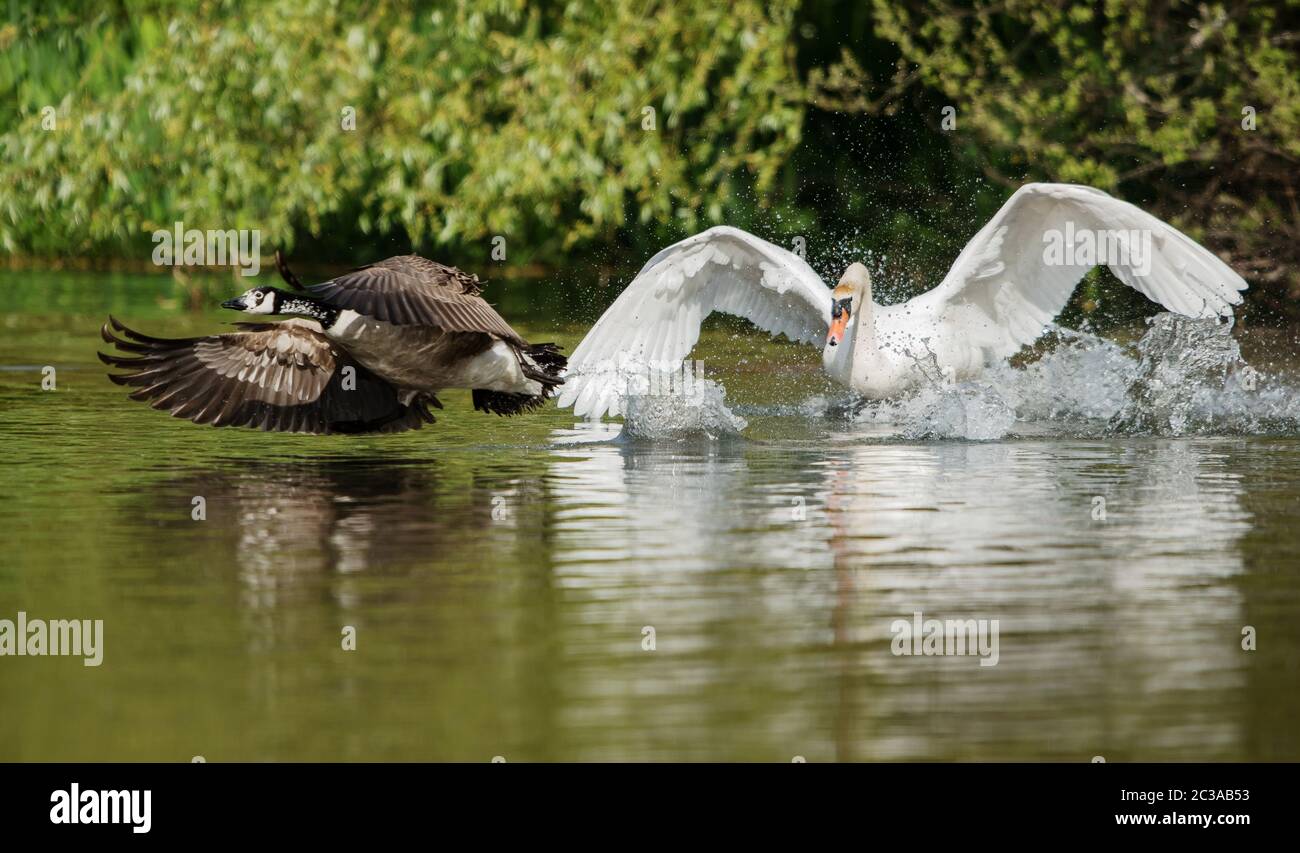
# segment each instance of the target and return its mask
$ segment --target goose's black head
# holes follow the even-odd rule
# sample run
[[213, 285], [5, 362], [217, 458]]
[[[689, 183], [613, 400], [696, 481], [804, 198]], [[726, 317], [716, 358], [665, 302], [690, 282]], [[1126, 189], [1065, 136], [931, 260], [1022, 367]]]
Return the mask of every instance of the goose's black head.
[[285, 297], [290, 295], [271, 287], [263, 287], [252, 288], [239, 296], [221, 303], [223, 308], [254, 314], [279, 314], [285, 301]]
[[272, 287], [263, 286], [254, 288], [235, 298], [222, 302], [222, 307], [247, 313], [262, 315], [295, 315], [315, 319], [325, 328], [329, 328], [338, 318], [339, 310], [320, 300], [303, 295], [277, 289]]

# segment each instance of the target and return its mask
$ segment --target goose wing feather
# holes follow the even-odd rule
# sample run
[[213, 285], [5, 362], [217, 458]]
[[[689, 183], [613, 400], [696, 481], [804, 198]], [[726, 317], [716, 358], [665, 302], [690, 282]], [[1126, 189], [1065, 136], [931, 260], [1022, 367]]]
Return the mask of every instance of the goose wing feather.
[[521, 345], [525, 342], [481, 295], [477, 278], [458, 269], [415, 255], [390, 258], [352, 271], [336, 278], [306, 288], [312, 295], [339, 309], [349, 309], [370, 317], [397, 325], [425, 325], [451, 332], [483, 332]]
[[[178, 417], [213, 426], [245, 426], [271, 431], [310, 433], [398, 432], [418, 428], [433, 419], [423, 398], [403, 406], [395, 389], [353, 360], [346, 351], [329, 340], [314, 321], [294, 319], [279, 323], [239, 324], [240, 331], [205, 337], [178, 339], [155, 338], [133, 331], [110, 317], [101, 335], [123, 355], [99, 353], [102, 362], [127, 372], [108, 374], [112, 382], [134, 389], [129, 396]], [[346, 381], [345, 366], [354, 369], [354, 381]]]
[[675, 372], [699, 339], [701, 323], [715, 311], [742, 317], [774, 335], [782, 334], [794, 341], [820, 345], [827, 334], [832, 302], [830, 289], [800, 256], [739, 229], [719, 225], [666, 248], [651, 258], [580, 343], [569, 360], [566, 383], [558, 401], [559, 407], [573, 406], [576, 415], [592, 418], [623, 413], [623, 400], [630, 377], [648, 370]]

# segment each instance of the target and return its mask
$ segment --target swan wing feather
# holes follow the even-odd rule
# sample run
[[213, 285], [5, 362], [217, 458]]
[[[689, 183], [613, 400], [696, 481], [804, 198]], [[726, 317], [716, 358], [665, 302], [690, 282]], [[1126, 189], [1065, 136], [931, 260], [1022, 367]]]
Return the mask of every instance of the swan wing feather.
[[576, 415], [594, 419], [606, 414], [621, 414], [630, 377], [649, 371], [675, 372], [698, 341], [702, 322], [715, 311], [742, 317], [764, 330], [802, 343], [821, 344], [827, 335], [831, 309], [831, 291], [804, 260], [792, 252], [734, 227], [716, 226], [666, 248], [654, 255], [591, 329], [570, 357], [559, 407], [573, 406]]
[[939, 286], [913, 301], [926, 313], [947, 318], [992, 358], [1006, 358], [1037, 338], [1066, 305], [1080, 280], [1094, 267], [1076, 242], [1075, 252], [1050, 252], [1052, 242], [1061, 248], [1068, 232], [1108, 236], [1107, 256], [1100, 258], [1121, 281], [1169, 310], [1192, 317], [1230, 316], [1247, 284], [1228, 264], [1181, 232], [1139, 208], [1095, 188], [1068, 184], [1029, 183], [1016, 191], [991, 220], [969, 241]]

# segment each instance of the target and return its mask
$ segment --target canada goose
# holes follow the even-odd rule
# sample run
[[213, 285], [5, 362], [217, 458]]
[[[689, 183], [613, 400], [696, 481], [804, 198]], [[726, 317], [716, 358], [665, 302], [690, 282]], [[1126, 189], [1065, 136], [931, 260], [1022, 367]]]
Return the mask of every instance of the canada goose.
[[260, 286], [222, 304], [226, 308], [256, 315], [298, 315], [280, 323], [236, 323], [241, 331], [188, 339], [157, 339], [128, 329], [111, 316], [101, 331], [104, 339], [132, 357], [98, 354], [103, 363], [129, 371], [108, 376], [114, 383], [137, 388], [130, 396], [174, 415], [214, 426], [244, 426], [284, 432], [323, 433], [401, 432], [435, 421], [428, 407], [442, 408], [435, 393], [446, 388], [471, 388], [475, 410], [514, 415], [540, 406], [562, 382], [565, 359], [554, 344], [528, 344], [480, 295], [478, 278], [413, 254], [390, 258], [313, 286], [303, 287], [276, 253], [281, 275], [298, 293]]

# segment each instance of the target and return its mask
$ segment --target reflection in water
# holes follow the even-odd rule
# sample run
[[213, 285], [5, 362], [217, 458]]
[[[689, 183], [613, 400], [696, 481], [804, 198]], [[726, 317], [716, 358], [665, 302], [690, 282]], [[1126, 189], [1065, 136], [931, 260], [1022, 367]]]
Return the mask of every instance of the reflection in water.
[[[205, 498], [208, 530], [217, 529], [216, 542], [207, 542], [228, 563], [237, 567], [246, 608], [267, 609], [285, 603], [329, 575], [345, 576], [367, 572], [402, 572], [432, 550], [456, 539], [458, 529], [475, 530], [487, 520], [484, 509], [446, 494], [431, 463], [329, 460], [226, 466], [168, 481], [147, 493], [151, 512], [170, 516], [165, 523], [178, 535], [160, 538], [159, 546], [185, 553], [194, 542], [183, 534], [197, 530], [189, 520], [176, 520], [172, 507], [194, 495]], [[340, 606], [348, 603], [347, 585], [332, 586]]]
[[[1260, 600], [1247, 555], [1257, 523], [1244, 489], [1260, 478], [1250, 440], [1023, 441], [998, 443], [866, 443], [852, 431], [765, 443], [639, 444], [607, 428], [558, 430], [546, 445], [492, 453], [456, 450], [380, 460], [370, 457], [213, 462], [121, 492], [122, 508], [99, 541], [104, 561], [85, 576], [109, 578], [125, 603], [109, 621], [114, 650], [110, 689], [148, 698], [134, 713], [172, 751], [186, 751], [197, 727], [211, 744], [202, 750], [229, 758], [610, 759], [887, 760], [910, 759], [1201, 759], [1294, 757], [1294, 737], [1254, 733], [1250, 725], [1286, 726], [1286, 718], [1250, 710], [1261, 691], [1293, 691], [1268, 676], [1289, 653], [1275, 614], [1294, 610], [1295, 590]], [[889, 625], [918, 611], [928, 618], [999, 620], [999, 664], [982, 669], [974, 657], [895, 657]], [[57, 740], [25, 716], [26, 753], [7, 746], [6, 755], [61, 756]], [[1280, 648], [1252, 657], [1240, 649], [1241, 626], [1264, 622]], [[89, 749], [97, 757], [161, 756], [126, 744]], [[80, 708], [83, 682], [67, 680], [63, 707]], [[358, 652], [340, 651], [340, 627], [357, 627]], [[193, 495], [206, 497], [207, 521], [188, 518]], [[1283, 515], [1268, 542], [1286, 534]]]
[[[804, 459], [745, 445], [699, 452], [598, 445], [557, 450], [548, 480], [555, 497], [555, 577], [582, 613], [572, 655], [590, 664], [569, 695], [574, 728], [617, 729], [621, 742], [604, 744], [613, 754], [626, 754], [626, 721], [669, 715], [680, 733], [715, 728], [718, 712], [742, 715], [757, 694], [769, 705], [760, 753], [749, 743], [713, 745], [767, 759], [810, 752], [809, 741], [825, 743], [825, 757], [843, 760], [1024, 755], [1083, 761], [1096, 754], [1231, 756], [1242, 746], [1231, 693], [1241, 686], [1246, 660], [1239, 647], [1242, 597], [1232, 581], [1243, 569], [1233, 543], [1249, 528], [1225, 451], [1178, 442], [1060, 447], [1049, 443], [842, 446]], [[890, 653], [890, 623], [919, 611], [927, 617], [999, 619], [1001, 663], [982, 669], [974, 658], [899, 658]], [[655, 626], [658, 644], [632, 686], [618, 676], [617, 660], [637, 657], [640, 627]]]
[[[1206, 757], [1232, 745], [1237, 723], [1213, 713], [1240, 683], [1245, 662], [1233, 626], [1241, 625], [1239, 592], [1224, 581], [1242, 570], [1233, 544], [1246, 528], [1235, 482], [1216, 470], [1221, 454], [1191, 454], [1180, 444], [1074, 450], [1064, 461], [1053, 445], [949, 445], [853, 447], [832, 476], [832, 549], [857, 607], [843, 638], [878, 649], [861, 661], [886, 689], [875, 690], [863, 726], [872, 732], [869, 757], [885, 759], [921, 758], [938, 753], [994, 757], [1023, 740], [1036, 741], [1060, 757], [1082, 760], [1111, 746], [1193, 748]], [[974, 659], [894, 657], [887, 649], [890, 622], [917, 612], [940, 618], [1000, 620], [1000, 664], [981, 670]], [[1188, 678], [1204, 689], [1190, 701], [1185, 692]]]

